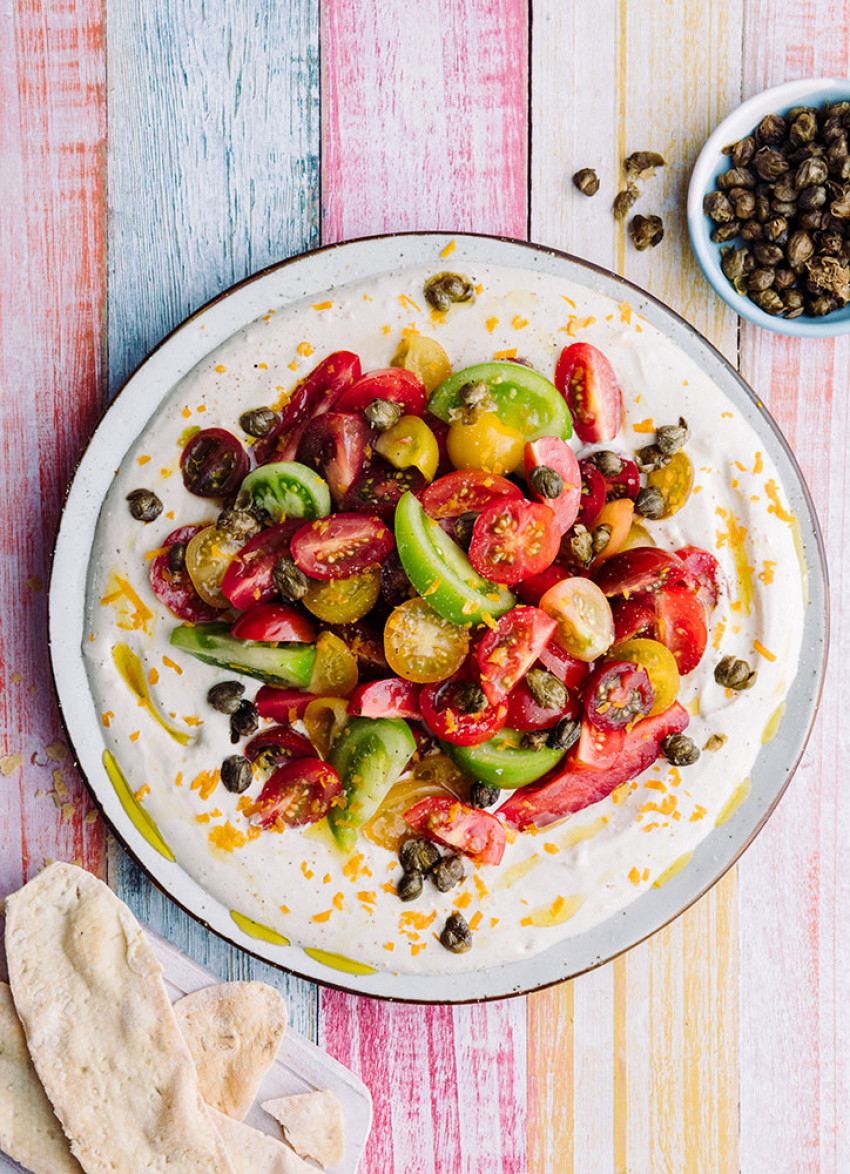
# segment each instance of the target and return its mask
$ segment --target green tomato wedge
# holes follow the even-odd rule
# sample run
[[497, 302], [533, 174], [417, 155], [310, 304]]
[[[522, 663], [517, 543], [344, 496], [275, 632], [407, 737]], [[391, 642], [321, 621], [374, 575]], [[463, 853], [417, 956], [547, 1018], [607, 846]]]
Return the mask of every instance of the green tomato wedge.
[[567, 440], [572, 436], [572, 420], [564, 398], [550, 381], [534, 370], [509, 362], [488, 362], [472, 366], [453, 374], [435, 389], [428, 401], [427, 410], [447, 423], [452, 423], [452, 412], [462, 407], [459, 393], [466, 384], [481, 381], [486, 383], [494, 400], [496, 413], [505, 425], [516, 428], [529, 442], [548, 435]]
[[488, 741], [472, 746], [459, 746], [440, 740], [440, 747], [455, 763], [458, 767], [472, 778], [499, 788], [512, 790], [534, 782], [558, 764], [567, 751], [545, 747], [535, 750], [520, 748], [522, 732], [505, 727]]
[[328, 762], [339, 774], [345, 799], [345, 806], [332, 806], [327, 817], [333, 836], [340, 847], [348, 853], [355, 847], [359, 829], [370, 819], [393, 784], [397, 781], [416, 749], [416, 742], [405, 721], [398, 719], [375, 719], [356, 717], [350, 720], [331, 748]]
[[326, 516], [331, 513], [331, 499], [328, 485], [314, 470], [298, 462], [281, 461], [260, 466], [245, 477], [240, 488], [240, 494], [249, 493], [254, 504], [267, 512], [275, 523], [289, 517], [302, 517], [308, 520]]
[[485, 622], [484, 615], [497, 619], [515, 605], [516, 599], [508, 590], [483, 578], [475, 571], [465, 553], [436, 522], [427, 516], [417, 498], [410, 491], [403, 496], [396, 509], [395, 522], [395, 536], [398, 553], [404, 569], [415, 589], [440, 616], [458, 625], [475, 625]]
[[181, 625], [172, 630], [170, 644], [206, 663], [224, 668], [275, 685], [294, 688], [306, 688], [309, 683], [316, 654], [315, 645], [306, 643], [269, 643], [239, 639], [232, 636], [228, 624], [221, 622], [210, 622], [191, 625]]

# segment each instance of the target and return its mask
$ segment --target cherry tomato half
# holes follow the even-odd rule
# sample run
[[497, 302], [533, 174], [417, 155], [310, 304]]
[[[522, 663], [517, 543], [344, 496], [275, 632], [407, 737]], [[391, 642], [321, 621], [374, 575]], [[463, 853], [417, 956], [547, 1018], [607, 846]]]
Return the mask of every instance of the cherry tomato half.
[[589, 672], [589, 663], [579, 659], [563, 649], [557, 641], [557, 633], [555, 638], [551, 639], [545, 648], [541, 650], [539, 657], [541, 664], [571, 690], [577, 690], [581, 688]]
[[558, 552], [561, 534], [554, 513], [547, 505], [511, 499], [502, 499], [485, 508], [475, 521], [469, 552], [469, 560], [478, 573], [496, 583], [511, 584], [540, 573], [553, 562]]
[[469, 647], [469, 630], [442, 618], [421, 596], [406, 601], [395, 608], [387, 620], [384, 635], [384, 651], [391, 670], [404, 679], [422, 684], [443, 681], [459, 669], [466, 658]]
[[557, 621], [558, 627], [554, 638], [566, 652], [580, 660], [588, 662], [594, 660], [609, 648], [614, 639], [614, 624], [610, 605], [598, 586], [586, 578], [574, 577], [562, 581], [551, 588], [540, 601], [540, 608]]
[[223, 498], [234, 495], [249, 470], [250, 462], [247, 454], [237, 438], [225, 430], [217, 428], [200, 430], [192, 436], [183, 449], [180, 460], [181, 469], [184, 485], [190, 493], [203, 498]]
[[476, 680], [476, 673], [463, 670], [451, 679], [423, 685], [419, 700], [423, 720], [431, 731], [439, 738], [460, 746], [478, 745], [495, 735], [506, 724], [508, 709], [506, 701], [488, 702], [483, 709], [465, 713], [461, 698], [463, 690]]
[[576, 433], [583, 442], [590, 443], [612, 440], [619, 432], [622, 420], [622, 396], [614, 370], [605, 355], [592, 344], [579, 342], [564, 348], [557, 363], [555, 374], [555, 385], [565, 398], [573, 418]]
[[273, 769], [292, 759], [313, 756], [313, 747], [308, 739], [288, 726], [278, 725], [264, 730], [252, 738], [244, 747], [243, 754], [253, 763], [257, 763], [265, 769]]
[[376, 718], [399, 718], [411, 720], [422, 720], [419, 702], [420, 686], [411, 681], [395, 677], [365, 683], [359, 686], [352, 695], [348, 705], [349, 715]]
[[445, 797], [429, 797], [416, 804], [404, 814], [405, 821], [417, 833], [465, 854], [482, 863], [496, 865], [501, 861], [506, 841], [505, 829], [500, 820], [489, 812], [472, 808], [456, 799]]
[[646, 669], [655, 694], [655, 700], [649, 716], [658, 715], [670, 707], [676, 700], [680, 687], [680, 676], [675, 657], [664, 645], [655, 639], [635, 637], [613, 646], [609, 653], [610, 659], [631, 661]]
[[401, 469], [394, 468], [381, 458], [373, 458], [369, 465], [357, 476], [347, 491], [343, 503], [344, 510], [374, 514], [387, 523], [393, 519], [396, 507], [404, 494], [409, 491], [417, 495], [427, 483], [420, 470], [412, 467]]
[[314, 700], [313, 696], [300, 690], [286, 689], [264, 684], [259, 690], [255, 699], [255, 705], [260, 717], [273, 720], [280, 724], [292, 723], [302, 719], [309, 704]]
[[280, 421], [267, 436], [257, 441], [252, 451], [258, 465], [281, 460], [295, 460], [298, 446], [312, 419], [329, 411], [342, 393], [361, 373], [360, 358], [352, 352], [341, 351], [333, 353], [320, 362], [295, 388], [281, 411]]
[[459, 470], [483, 470], [496, 474], [511, 473], [522, 464], [524, 444], [523, 434], [503, 421], [495, 412], [484, 412], [469, 422], [459, 421], [451, 424], [447, 436], [447, 449], [451, 462]]
[[360, 376], [343, 394], [335, 405], [337, 411], [359, 414], [375, 399], [387, 400], [399, 405], [405, 413], [420, 416], [424, 413], [427, 396], [421, 379], [414, 372], [399, 368], [389, 368], [370, 371]]
[[312, 421], [306, 430], [297, 448], [297, 460], [320, 473], [327, 483], [336, 507], [341, 507], [346, 493], [363, 469], [367, 459], [367, 450], [372, 438], [372, 430], [362, 416], [332, 411]]
[[654, 704], [655, 694], [646, 670], [633, 662], [607, 660], [592, 671], [584, 692], [584, 705], [587, 718], [596, 727], [603, 730], [620, 730], [650, 713]]
[[315, 629], [310, 620], [294, 608], [286, 605], [270, 602], [253, 606], [238, 617], [231, 627], [231, 635], [240, 639], [268, 642], [287, 641], [312, 643], [315, 639]]
[[602, 770], [613, 767], [623, 750], [625, 739], [625, 729], [602, 729], [590, 722], [585, 715], [582, 721], [581, 734], [570, 757], [576, 766], [598, 770]]
[[[552, 729], [563, 717], [578, 718], [581, 714], [581, 707], [574, 694], [568, 691], [566, 703], [562, 708], [540, 706], [532, 694], [525, 681], [520, 681], [508, 696], [508, 715], [506, 724], [512, 729], [522, 730]], [[586, 672], [587, 666], [582, 663], [582, 669]]]
[[200, 623], [219, 619], [219, 609], [204, 601], [197, 592], [185, 566], [174, 572], [169, 565], [169, 551], [171, 547], [180, 544], [186, 545], [194, 535], [206, 527], [202, 525], [188, 525], [179, 528], [168, 535], [162, 545], [164, 550], [150, 563], [149, 574], [151, 588], [156, 596], [177, 618], [194, 623]]
[[272, 576], [274, 567], [280, 558], [289, 554], [291, 537], [303, 524], [303, 519], [298, 518], [286, 520], [263, 530], [242, 547], [227, 569], [222, 582], [222, 592], [232, 605], [244, 611], [253, 605], [273, 599], [278, 594]]
[[526, 478], [534, 467], [547, 466], [559, 474], [564, 482], [561, 492], [556, 498], [545, 498], [530, 489], [531, 496], [549, 506], [555, 514], [561, 533], [566, 533], [575, 522], [581, 505], [582, 489], [582, 478], [577, 459], [568, 443], [556, 437], [544, 437], [526, 444], [524, 454]]
[[611, 531], [608, 542], [596, 557], [592, 565], [597, 566], [612, 557], [622, 548], [628, 537], [631, 528], [634, 511], [634, 502], [628, 498], [620, 498], [607, 502], [600, 513], [595, 526], [607, 525]]
[[654, 596], [655, 614], [655, 634], [658, 640], [673, 653], [680, 674], [685, 675], [697, 667], [706, 649], [708, 634], [705, 611], [697, 596], [685, 585], [666, 588], [660, 591]]
[[296, 827], [317, 822], [327, 813], [333, 800], [341, 792], [341, 780], [333, 767], [317, 758], [303, 757], [292, 761], [278, 768], [266, 782], [259, 797], [248, 810], [251, 823], [264, 829], [283, 831], [285, 827]]
[[532, 666], [557, 629], [557, 622], [537, 607], [517, 606], [501, 617], [495, 629], [489, 630], [479, 642], [477, 653], [482, 689], [492, 705], [506, 697]]
[[602, 475], [593, 463], [588, 460], [581, 460], [579, 464], [582, 479], [581, 498], [577, 521], [589, 529], [594, 526], [606, 502], [606, 483]]
[[420, 500], [423, 509], [432, 519], [455, 518], [468, 511], [479, 512], [498, 499], [510, 499], [521, 500], [523, 496], [518, 486], [500, 475], [477, 469], [469, 469], [452, 472], [436, 480], [421, 493]]
[[690, 496], [694, 480], [694, 470], [692, 462], [685, 452], [681, 451], [674, 454], [667, 465], [659, 469], [652, 470], [647, 476], [647, 485], [659, 489], [663, 495], [665, 503], [662, 517], [669, 517], [682, 508]]
[[524, 603], [534, 606], [538, 606], [541, 598], [552, 586], [561, 581], [572, 576], [573, 572], [570, 568], [561, 563], [554, 563], [537, 575], [528, 577], [515, 586], [514, 591]]
[[606, 596], [623, 595], [627, 597], [636, 593], [672, 585], [681, 581], [686, 573], [685, 564], [676, 556], [658, 548], [638, 547], [614, 555], [597, 570], [594, 577], [598, 585]]
[[342, 640], [331, 631], [322, 631], [316, 642], [316, 654], [309, 683], [307, 687], [308, 692], [320, 697], [349, 697], [358, 684], [359, 679], [357, 659]]
[[360, 680], [373, 680], [386, 678], [390, 675], [383, 648], [383, 627], [373, 620], [366, 618], [353, 623], [332, 624], [329, 629], [343, 641], [357, 659]]
[[380, 593], [381, 576], [377, 570], [371, 569], [344, 579], [332, 579], [323, 581], [311, 580], [302, 601], [305, 608], [323, 622], [336, 625], [356, 623], [369, 613], [376, 603]]
[[420, 378], [427, 393], [433, 392], [451, 373], [451, 364], [448, 355], [443, 347], [433, 339], [417, 334], [412, 334], [402, 339], [390, 363], [391, 367], [399, 367], [412, 372]]
[[315, 579], [324, 580], [349, 578], [374, 567], [378, 567], [394, 547], [394, 538], [386, 525], [377, 518], [355, 513], [339, 513], [302, 525], [293, 536], [291, 542], [291, 554], [296, 563], [304, 573]]
[[440, 457], [440, 451], [437, 439], [432, 430], [419, 416], [403, 415], [395, 424], [380, 434], [374, 444], [375, 450], [393, 466], [399, 469], [414, 467], [418, 469], [427, 481], [432, 481], [436, 474]]
[[624, 465], [619, 473], [611, 476], [602, 475], [606, 488], [606, 500], [611, 501], [626, 498], [634, 500], [637, 496], [641, 488], [640, 475], [636, 463], [628, 457], [622, 454], [617, 454]]
[[223, 592], [223, 582], [233, 560], [240, 552], [241, 542], [233, 538], [228, 532], [211, 525], [201, 529], [187, 542], [185, 554], [185, 569], [200, 598], [213, 607], [221, 609], [228, 608], [228, 599]]
[[632, 637], [646, 634], [650, 635], [654, 632], [655, 620], [655, 609], [650, 597], [632, 597], [628, 599], [614, 599], [611, 604], [614, 619], [615, 643], [619, 643]]
[[724, 585], [724, 578], [719, 564], [714, 555], [703, 549], [693, 546], [687, 546], [675, 551], [676, 555], [684, 562], [687, 569], [684, 581], [686, 586], [695, 593], [706, 610], [710, 612], [716, 605]]

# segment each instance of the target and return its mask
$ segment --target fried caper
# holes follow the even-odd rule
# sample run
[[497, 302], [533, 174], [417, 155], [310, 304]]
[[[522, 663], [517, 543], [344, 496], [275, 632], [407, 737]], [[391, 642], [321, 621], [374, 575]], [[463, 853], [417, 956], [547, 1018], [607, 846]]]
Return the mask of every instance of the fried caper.
[[307, 577], [290, 556], [284, 556], [278, 560], [273, 569], [272, 576], [274, 584], [281, 598], [287, 602], [295, 602], [301, 599], [306, 593], [309, 585]]
[[545, 465], [540, 465], [532, 468], [528, 474], [528, 482], [532, 489], [541, 497], [549, 499], [557, 498], [563, 490], [564, 484], [562, 475], [552, 468]]
[[129, 510], [133, 518], [144, 523], [149, 523], [155, 520], [162, 513], [163, 505], [160, 499], [153, 491], [146, 489], [136, 489], [127, 494], [126, 499], [129, 503]]
[[368, 424], [373, 428], [379, 431], [385, 431], [394, 426], [403, 414], [400, 405], [385, 399], [375, 398], [364, 410], [364, 416]]
[[676, 766], [686, 766], [694, 763], [700, 758], [700, 750], [691, 738], [681, 733], [674, 733], [667, 736], [661, 741], [660, 748], [665, 758], [672, 764]]
[[552, 673], [545, 669], [537, 668], [531, 668], [526, 676], [526, 683], [537, 705], [542, 708], [561, 709], [566, 705], [568, 697], [566, 686]]
[[440, 935], [440, 942], [448, 951], [456, 953], [468, 952], [472, 945], [472, 932], [462, 913], [456, 912], [449, 916]]
[[430, 875], [435, 887], [442, 892], [447, 892], [463, 880], [465, 873], [462, 858], [458, 855], [448, 855], [439, 859], [431, 870]]
[[212, 686], [207, 692], [207, 701], [216, 711], [229, 715], [235, 713], [240, 703], [245, 691], [244, 685], [236, 681], [223, 681]]
[[231, 793], [240, 794], [246, 791], [250, 785], [253, 777], [251, 763], [247, 758], [241, 755], [231, 755], [222, 761], [221, 772], [221, 779], [224, 786]]
[[268, 407], [261, 407], [244, 412], [239, 419], [240, 426], [244, 432], [253, 437], [260, 438], [266, 437], [280, 421], [280, 416], [278, 412]]
[[404, 902], [408, 902], [416, 899], [421, 895], [423, 888], [423, 877], [420, 871], [415, 870], [404, 872], [397, 884], [397, 896]]
[[714, 673], [715, 681], [721, 686], [737, 691], [749, 689], [755, 682], [757, 675], [757, 670], [752, 670], [747, 662], [728, 654], [722, 658], [715, 668]]
[[470, 789], [470, 806], [477, 809], [482, 809], [490, 807], [498, 800], [500, 793], [500, 789], [494, 786], [476, 780], [472, 785]]
[[405, 872], [427, 872], [440, 860], [440, 854], [436, 846], [432, 841], [422, 838], [411, 837], [404, 840], [399, 847], [398, 853], [400, 864]]
[[467, 302], [474, 300], [475, 293], [473, 284], [465, 277], [456, 273], [442, 272], [435, 275], [426, 282], [424, 288], [425, 299], [432, 308], [439, 311], [446, 311], [455, 303]]
[[230, 733], [231, 743], [237, 743], [240, 739], [253, 733], [257, 730], [259, 723], [258, 713], [254, 704], [248, 700], [241, 700], [230, 718]]

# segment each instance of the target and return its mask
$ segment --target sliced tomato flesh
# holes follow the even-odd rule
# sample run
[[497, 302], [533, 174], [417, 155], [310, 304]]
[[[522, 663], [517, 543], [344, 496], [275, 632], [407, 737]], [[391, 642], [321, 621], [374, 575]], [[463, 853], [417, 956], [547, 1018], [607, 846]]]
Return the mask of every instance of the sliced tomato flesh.
[[237, 618], [231, 628], [231, 635], [240, 639], [268, 642], [290, 641], [312, 643], [315, 639], [315, 627], [309, 619], [293, 607], [272, 602], [254, 605]]
[[506, 842], [505, 829], [499, 819], [489, 812], [472, 808], [458, 800], [450, 797], [433, 796], [422, 800], [404, 813], [404, 819], [414, 832], [465, 854], [481, 863], [496, 865], [501, 862]]
[[685, 577], [686, 567], [680, 558], [659, 548], [651, 547], [636, 547], [616, 554], [602, 564], [594, 574], [595, 581], [606, 596], [622, 595], [627, 597], [636, 593], [653, 590], [680, 582]]
[[455, 518], [468, 511], [478, 512], [500, 498], [522, 500], [522, 494], [518, 486], [500, 475], [477, 469], [453, 471], [432, 482], [420, 495], [420, 501], [424, 510], [432, 519]]
[[243, 753], [252, 763], [259, 762], [265, 769], [272, 769], [294, 758], [308, 758], [314, 755], [313, 747], [308, 738], [297, 732], [287, 725], [269, 727], [256, 735], [245, 745]]
[[562, 648], [554, 636], [541, 651], [539, 655], [539, 659], [542, 665], [570, 689], [577, 690], [581, 688], [590, 671], [590, 666], [588, 662], [578, 659]]
[[463, 693], [470, 685], [479, 683], [475, 670], [465, 666], [453, 678], [424, 685], [419, 696], [419, 702], [423, 720], [435, 736], [458, 746], [468, 746], [479, 745], [495, 735], [506, 723], [508, 711], [507, 703], [502, 699], [494, 703], [488, 700], [482, 708], [468, 712], [463, 702]]
[[484, 577], [501, 584], [511, 584], [540, 573], [554, 561], [560, 545], [560, 532], [553, 511], [546, 505], [510, 499], [504, 499], [493, 503], [482, 511], [474, 523], [468, 558], [474, 569]]
[[299, 568], [310, 577], [319, 580], [346, 579], [380, 565], [394, 547], [393, 534], [377, 517], [354, 513], [339, 513], [302, 525], [293, 536], [291, 542], [291, 554]]
[[419, 702], [420, 688], [419, 684], [396, 677], [364, 683], [356, 688], [348, 704], [348, 713], [353, 716], [360, 716], [374, 718], [398, 718], [417, 721], [422, 719]]
[[585, 716], [582, 723], [580, 736], [572, 755], [574, 762], [581, 767], [598, 770], [609, 768], [616, 762], [623, 750], [625, 742], [625, 734], [623, 729], [602, 729], [594, 724]]
[[706, 610], [710, 612], [716, 605], [724, 585], [724, 576], [717, 559], [709, 551], [693, 546], [686, 546], [674, 552], [684, 563], [686, 568], [685, 585], [695, 593]]
[[282, 830], [286, 827], [296, 827], [317, 822], [328, 812], [334, 799], [341, 793], [341, 782], [337, 771], [327, 763], [315, 757], [305, 757], [291, 761], [278, 768], [266, 782], [258, 798], [247, 810], [251, 823], [263, 829]]
[[368, 449], [373, 436], [372, 430], [362, 416], [333, 411], [313, 420], [298, 444], [296, 457], [299, 462], [319, 472], [327, 483], [335, 505], [340, 508], [350, 487], [360, 475], [366, 463]]
[[186, 543], [207, 526], [201, 525], [187, 525], [178, 528], [168, 535], [163, 543], [163, 551], [152, 560], [149, 570], [149, 578], [152, 590], [158, 599], [179, 619], [194, 623], [213, 621], [220, 617], [219, 609], [204, 601], [199, 595], [185, 567], [173, 572], [169, 565], [169, 552], [172, 546]]
[[420, 378], [412, 372], [398, 367], [370, 371], [360, 376], [340, 397], [335, 406], [339, 412], [361, 413], [376, 399], [387, 400], [399, 405], [405, 414], [421, 416], [425, 409], [427, 394]]
[[568, 443], [556, 437], [544, 437], [526, 444], [524, 454], [526, 478], [535, 467], [549, 467], [561, 476], [564, 485], [556, 498], [545, 498], [531, 489], [531, 495], [551, 508], [555, 514], [561, 533], [566, 533], [574, 523], [578, 515], [582, 496], [582, 478], [577, 459]]
[[607, 731], [620, 730], [648, 715], [655, 701], [655, 692], [645, 669], [632, 662], [612, 659], [596, 667], [589, 677], [584, 694], [585, 713], [589, 722], [599, 729]]
[[550, 729], [565, 717], [576, 719], [580, 717], [582, 710], [575, 694], [568, 690], [566, 703], [561, 707], [541, 706], [535, 699], [525, 681], [520, 681], [511, 692], [508, 698], [508, 706], [507, 727], [521, 731]]
[[572, 577], [574, 571], [560, 563], [553, 563], [543, 571], [536, 575], [530, 576], [519, 583], [514, 588], [515, 592], [523, 602], [536, 607], [549, 589], [565, 579]]
[[623, 466], [619, 473], [612, 475], [602, 474], [606, 489], [606, 500], [611, 501], [626, 498], [634, 500], [637, 496], [641, 487], [640, 475], [636, 463], [630, 458], [622, 454], [617, 454], [622, 462]]
[[259, 689], [254, 702], [260, 717], [272, 720], [280, 724], [290, 724], [302, 719], [307, 708], [315, 699], [313, 695], [297, 690], [280, 688], [275, 686], [265, 685]]
[[685, 585], [666, 588], [658, 592], [654, 599], [655, 609], [655, 638], [672, 652], [680, 674], [684, 675], [694, 670], [700, 662], [707, 646], [708, 632], [705, 611], [698, 597]]
[[591, 460], [581, 460], [579, 466], [582, 480], [580, 504], [577, 519], [579, 523], [590, 529], [594, 526], [606, 502], [607, 490], [605, 479]]
[[282, 410], [279, 422], [272, 431], [253, 446], [253, 455], [258, 465], [279, 460], [294, 460], [299, 442], [312, 419], [329, 411], [342, 393], [361, 373], [360, 358], [352, 352], [340, 351], [328, 355], [296, 386]]
[[592, 344], [581, 342], [565, 347], [560, 356], [555, 370], [555, 385], [565, 398], [571, 413], [576, 433], [585, 444], [612, 440], [620, 430], [622, 419], [622, 396], [614, 371], [607, 357]]
[[348, 511], [371, 513], [388, 523], [393, 519], [396, 507], [406, 492], [419, 493], [426, 484], [424, 476], [418, 469], [411, 467], [400, 469], [394, 468], [381, 458], [373, 458], [354, 480], [346, 492], [343, 503], [344, 509]]
[[285, 520], [262, 531], [243, 546], [227, 568], [222, 583], [222, 593], [233, 606], [243, 611], [254, 605], [271, 600], [278, 594], [273, 581], [273, 568], [282, 556], [289, 555], [292, 536], [304, 524], [301, 518]]
[[532, 666], [557, 629], [557, 622], [537, 607], [519, 606], [512, 609], [500, 618], [496, 627], [485, 634], [478, 645], [477, 658], [481, 676], [481, 685], [489, 701], [494, 704], [504, 699]]
[[655, 609], [651, 600], [644, 597], [634, 597], [627, 599], [614, 599], [611, 605], [614, 622], [614, 645], [618, 644], [635, 636], [653, 633], [655, 622]]

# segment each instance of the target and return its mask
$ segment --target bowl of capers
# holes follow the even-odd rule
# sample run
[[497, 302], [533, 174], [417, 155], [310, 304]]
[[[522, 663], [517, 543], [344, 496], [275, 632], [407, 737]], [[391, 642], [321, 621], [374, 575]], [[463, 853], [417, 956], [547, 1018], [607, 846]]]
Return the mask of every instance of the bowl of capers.
[[717, 294], [741, 316], [768, 330], [801, 337], [830, 337], [850, 332], [850, 79], [809, 79], [784, 83], [748, 99], [716, 127], [699, 154], [690, 179], [687, 214], [691, 242], [703, 271]]

